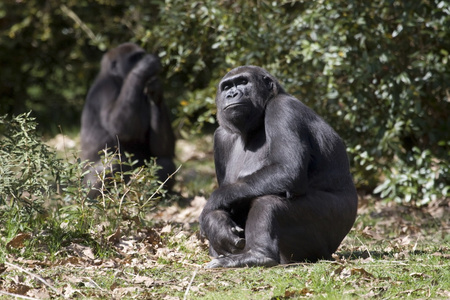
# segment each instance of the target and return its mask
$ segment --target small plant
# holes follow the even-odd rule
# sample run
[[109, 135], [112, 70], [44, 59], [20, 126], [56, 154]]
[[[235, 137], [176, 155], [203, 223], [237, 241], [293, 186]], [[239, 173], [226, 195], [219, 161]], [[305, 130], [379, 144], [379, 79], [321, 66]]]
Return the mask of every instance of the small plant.
[[[152, 160], [146, 162], [145, 166], [134, 168], [136, 163], [130, 155], [126, 154], [124, 160], [116, 153], [105, 150], [102, 157], [103, 170], [97, 174], [101, 181], [100, 196], [93, 199], [88, 197], [90, 188], [83, 183], [90, 163], [81, 161], [75, 153], [72, 158], [58, 159], [55, 151], [43, 143], [36, 133], [36, 120], [27, 113], [7, 120], [6, 116], [0, 117], [0, 126], [2, 134], [0, 138], [0, 177], [2, 181], [0, 185], [0, 223], [5, 225], [0, 228], [0, 234], [6, 237], [6, 243], [20, 232], [29, 232], [31, 237], [27, 242], [31, 245], [47, 243], [47, 247], [54, 253], [61, 247], [62, 241], [70, 241], [70, 237], [82, 238], [87, 244], [97, 244], [96, 248], [101, 252], [101, 243], [105, 240], [103, 235], [113, 232], [125, 221], [130, 231], [143, 225], [146, 214], [165, 196], [164, 183], [158, 182], [156, 173], [160, 167]], [[112, 165], [119, 165], [119, 171], [112, 172]], [[101, 227], [101, 231], [95, 230]]]
[[[134, 220], [138, 225], [144, 220], [147, 212], [153, 208], [166, 194], [164, 187], [164, 182], [160, 182], [156, 174], [160, 168], [153, 158], [145, 162], [145, 166], [135, 167], [137, 161], [126, 152], [124, 161], [119, 153], [104, 149], [101, 158], [101, 167], [92, 168], [92, 162], [82, 162], [71, 166], [72, 169], [63, 189], [66, 202], [71, 204], [61, 208], [67, 222], [78, 225], [82, 228], [89, 227], [89, 223], [92, 217], [99, 215], [109, 223], [112, 231], [122, 220]], [[100, 184], [91, 186], [99, 196], [92, 199], [88, 198], [89, 189], [81, 182], [89, 170], [95, 173]]]
[[30, 220], [35, 217], [35, 214], [43, 211], [43, 204], [45, 199], [49, 198], [50, 194], [55, 192], [55, 184], [63, 169], [61, 161], [56, 158], [56, 154], [46, 145], [42, 143], [36, 132], [36, 125], [35, 118], [31, 117], [29, 113], [22, 114], [7, 121], [6, 116], [0, 117], [0, 125], [2, 128], [2, 135], [0, 138], [0, 177], [3, 181], [0, 185], [0, 205], [5, 206], [13, 210], [17, 213]]

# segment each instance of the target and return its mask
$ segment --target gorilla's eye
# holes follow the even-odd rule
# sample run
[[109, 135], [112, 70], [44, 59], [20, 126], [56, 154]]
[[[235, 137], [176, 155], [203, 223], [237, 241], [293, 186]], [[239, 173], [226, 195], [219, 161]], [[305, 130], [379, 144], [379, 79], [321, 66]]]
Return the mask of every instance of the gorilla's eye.
[[222, 90], [224, 91], [229, 90], [232, 86], [232, 84], [230, 83], [224, 83], [222, 86]]
[[237, 85], [246, 85], [248, 82], [249, 81], [245, 78], [239, 78], [237, 82]]

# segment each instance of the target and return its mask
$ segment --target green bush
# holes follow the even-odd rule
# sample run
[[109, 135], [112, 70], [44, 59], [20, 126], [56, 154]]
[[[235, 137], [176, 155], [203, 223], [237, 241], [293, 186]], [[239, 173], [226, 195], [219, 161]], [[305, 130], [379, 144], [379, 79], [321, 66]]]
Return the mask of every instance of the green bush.
[[175, 67], [173, 73], [186, 74], [187, 84], [193, 90], [182, 103], [178, 120], [192, 120], [183, 124], [201, 125], [212, 121], [214, 86], [229, 69], [239, 65], [250, 64], [263, 66], [276, 75], [288, 90], [324, 117], [346, 141], [351, 158], [352, 170], [358, 187], [373, 190], [384, 198], [425, 205], [432, 199], [442, 199], [449, 196], [449, 136], [450, 128], [448, 83], [450, 79], [449, 55], [450, 41], [447, 37], [450, 33], [450, 3], [446, 1], [387, 1], [379, 0], [368, 3], [350, 1], [244, 1], [222, 2], [219, 6], [217, 1], [191, 2], [174, 0], [161, 5], [160, 23], [152, 28], [152, 37], [161, 42], [166, 65]]
[[[34, 109], [48, 127], [64, 120], [79, 120], [83, 95], [96, 74], [102, 51], [125, 41], [136, 41], [152, 52], [158, 52], [164, 65], [166, 97], [171, 106], [176, 130], [185, 137], [215, 124], [214, 86], [228, 70], [239, 65], [252, 64], [264, 67], [280, 79], [286, 89], [315, 110], [337, 130], [347, 143], [354, 177], [359, 188], [379, 192], [384, 198], [419, 204], [448, 197], [449, 177], [448, 173], [450, 129], [449, 107], [450, 57], [450, 0], [431, 0], [319, 1], [243, 1], [204, 0], [199, 1], [165, 0], [141, 2], [81, 1], [67, 4], [31, 1], [0, 3], [0, 41], [4, 46], [0, 52], [4, 80], [0, 85], [0, 111], [14, 111], [16, 99], [27, 100], [22, 106]], [[68, 117], [55, 120], [52, 113], [55, 107]], [[424, 157], [419, 167], [415, 161], [417, 157]], [[9, 59], [16, 56], [23, 57], [19, 62]]]
[[164, 184], [158, 181], [156, 174], [159, 168], [152, 159], [145, 166], [125, 172], [117, 172], [112, 176], [109, 167], [113, 163], [118, 163], [124, 166], [132, 166], [136, 163], [130, 155], [120, 159], [113, 153], [106, 151], [102, 157], [105, 170], [98, 175], [103, 183], [99, 190], [100, 197], [93, 199], [88, 198], [89, 188], [83, 184], [83, 179], [86, 174], [85, 168], [86, 162], [81, 162], [75, 152], [70, 160], [67, 156], [63, 159], [57, 158], [56, 152], [43, 143], [36, 131], [36, 120], [27, 113], [7, 120], [6, 116], [0, 117], [0, 125], [3, 133], [0, 137], [0, 176], [2, 180], [0, 187], [0, 224], [0, 235], [11, 238], [19, 232], [35, 232], [43, 230], [53, 233], [53, 235], [44, 235], [53, 240], [51, 243], [54, 247], [58, 237], [70, 235], [86, 236], [93, 228], [102, 225], [104, 234], [114, 232], [124, 222], [132, 222], [131, 228], [135, 229], [148, 223], [146, 215], [165, 195]]
[[52, 192], [52, 186], [56, 181], [62, 170], [62, 165], [60, 161], [56, 159], [56, 154], [37, 137], [36, 130], [36, 125], [35, 118], [30, 117], [30, 113], [17, 116], [8, 122], [5, 116], [0, 117], [0, 126], [3, 127], [3, 135], [0, 139], [0, 177], [3, 181], [0, 185], [0, 205], [5, 205], [23, 210], [32, 218], [34, 212], [42, 210], [43, 201], [48, 198]]

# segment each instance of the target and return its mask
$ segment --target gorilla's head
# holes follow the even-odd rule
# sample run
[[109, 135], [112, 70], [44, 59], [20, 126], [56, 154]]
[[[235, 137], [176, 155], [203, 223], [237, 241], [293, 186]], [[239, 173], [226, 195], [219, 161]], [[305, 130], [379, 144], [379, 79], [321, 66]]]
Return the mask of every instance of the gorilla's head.
[[121, 78], [121, 79], [125, 78], [130, 71], [143, 57], [147, 53], [145, 53], [144, 49], [133, 43], [124, 43], [115, 48], [110, 50], [105, 54], [103, 56], [101, 63], [101, 74], [106, 74]]
[[227, 130], [238, 134], [245, 135], [263, 124], [265, 108], [268, 102], [279, 94], [285, 92], [276, 79], [264, 69], [254, 66], [242, 66], [232, 70], [223, 77], [219, 84], [216, 97], [217, 113], [219, 124]]

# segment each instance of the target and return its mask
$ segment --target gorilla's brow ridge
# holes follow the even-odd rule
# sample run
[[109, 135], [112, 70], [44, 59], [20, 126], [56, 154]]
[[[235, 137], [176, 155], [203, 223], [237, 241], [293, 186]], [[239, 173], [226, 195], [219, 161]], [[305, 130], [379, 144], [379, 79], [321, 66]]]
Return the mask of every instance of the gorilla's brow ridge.
[[246, 80], [250, 81], [249, 79], [251, 78], [251, 74], [250, 74], [246, 72], [245, 73], [241, 73], [233, 75], [229, 76], [231, 77], [226, 78], [222, 81], [220, 85], [220, 89], [223, 90], [226, 85], [241, 80]]

